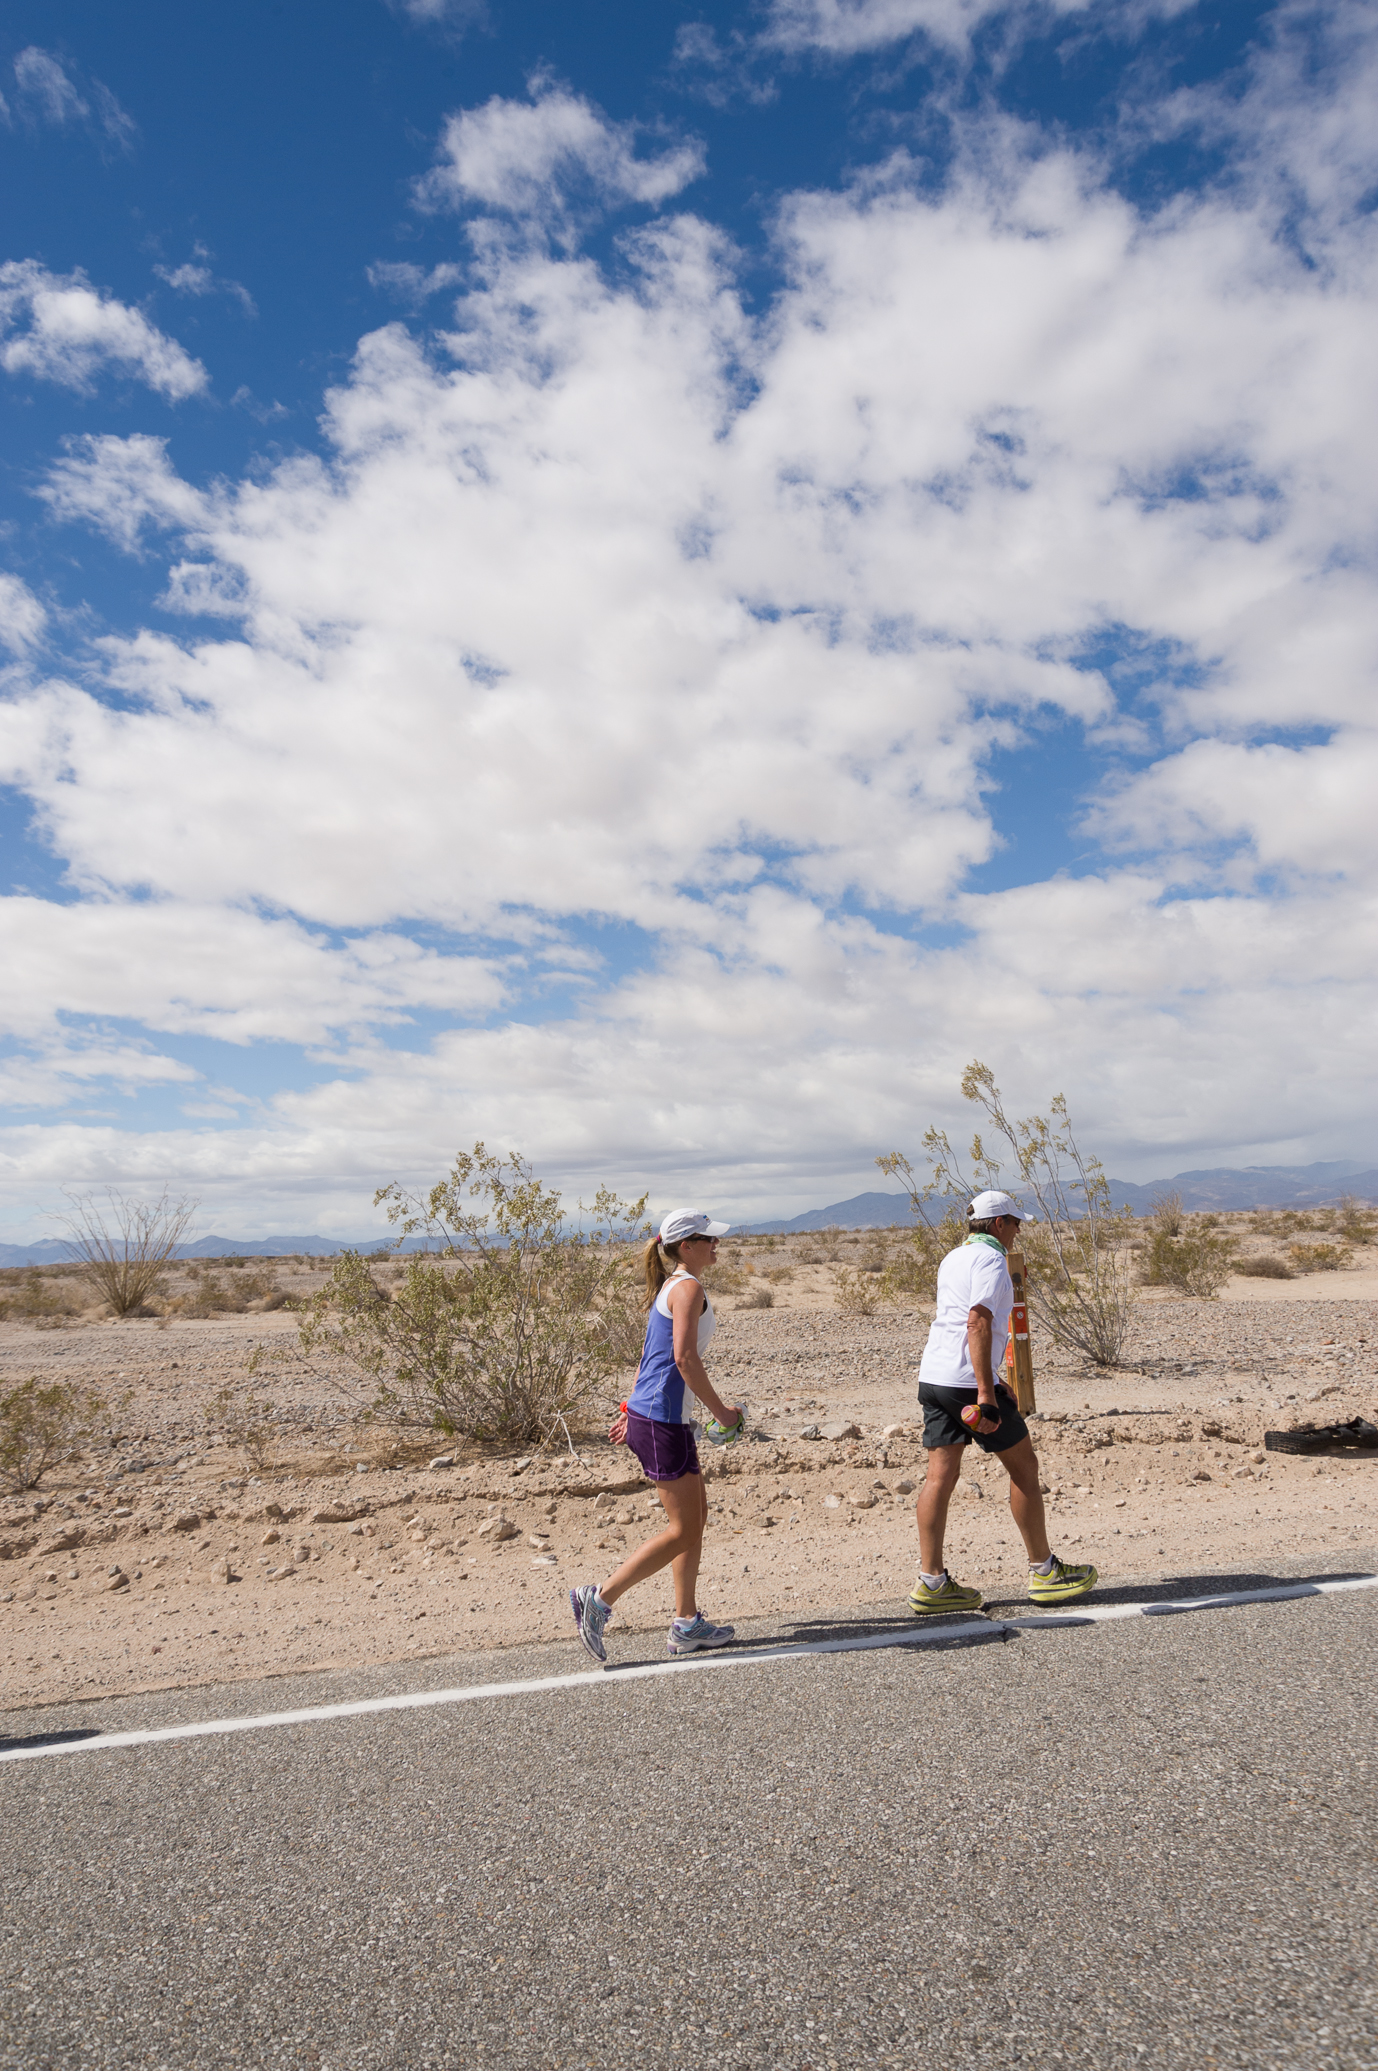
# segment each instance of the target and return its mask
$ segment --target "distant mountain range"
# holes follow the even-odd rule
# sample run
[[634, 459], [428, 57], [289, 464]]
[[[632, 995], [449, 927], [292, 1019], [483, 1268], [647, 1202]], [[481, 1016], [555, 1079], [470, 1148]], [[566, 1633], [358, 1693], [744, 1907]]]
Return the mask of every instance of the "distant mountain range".
[[[1158, 1195], [1178, 1192], [1186, 1209], [1224, 1211], [1271, 1207], [1305, 1207], [1332, 1204], [1346, 1193], [1378, 1204], [1378, 1169], [1363, 1168], [1353, 1161], [1334, 1161], [1295, 1167], [1214, 1168], [1179, 1173], [1169, 1178], [1141, 1184], [1109, 1180], [1114, 1206], [1130, 1205], [1138, 1215], [1148, 1213]], [[821, 1230], [832, 1227], [854, 1229], [910, 1223], [908, 1195], [883, 1192], [868, 1192], [791, 1219], [751, 1223], [740, 1226], [746, 1233], [781, 1234]]]
[[[1305, 1166], [1197, 1169], [1141, 1185], [1112, 1179], [1110, 1185], [1114, 1206], [1129, 1205], [1138, 1214], [1149, 1213], [1156, 1195], [1176, 1192], [1187, 1209], [1224, 1211], [1271, 1207], [1310, 1207], [1334, 1204], [1345, 1193], [1378, 1204], [1378, 1170], [1350, 1161], [1330, 1161]], [[743, 1222], [735, 1227], [740, 1234], [788, 1234], [838, 1228], [856, 1229], [909, 1224], [908, 1196], [874, 1190], [785, 1220]], [[179, 1248], [178, 1257], [199, 1259], [307, 1256], [330, 1257], [349, 1250], [365, 1253], [392, 1248], [385, 1234], [348, 1239], [315, 1235], [233, 1239], [209, 1235]], [[0, 1269], [68, 1262], [71, 1251], [58, 1239], [27, 1245], [0, 1244]], [[412, 1237], [398, 1247], [406, 1252], [424, 1248], [421, 1240]]]

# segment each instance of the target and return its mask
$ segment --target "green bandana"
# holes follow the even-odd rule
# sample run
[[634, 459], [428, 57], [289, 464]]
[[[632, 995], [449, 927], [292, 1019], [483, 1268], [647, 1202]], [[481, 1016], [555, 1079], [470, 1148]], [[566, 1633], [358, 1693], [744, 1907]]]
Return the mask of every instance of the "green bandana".
[[974, 1233], [966, 1237], [965, 1245], [985, 1245], [998, 1251], [1005, 1257], [1005, 1247], [991, 1235], [984, 1233]]

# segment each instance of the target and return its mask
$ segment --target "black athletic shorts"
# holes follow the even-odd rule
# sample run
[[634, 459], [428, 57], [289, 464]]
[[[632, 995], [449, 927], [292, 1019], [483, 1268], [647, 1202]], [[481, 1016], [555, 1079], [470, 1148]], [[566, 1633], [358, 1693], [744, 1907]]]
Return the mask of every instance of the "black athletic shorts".
[[1029, 1435], [1027, 1425], [1003, 1383], [996, 1381], [996, 1392], [1001, 1414], [998, 1429], [991, 1433], [972, 1432], [961, 1420], [960, 1411], [977, 1399], [975, 1391], [920, 1385], [918, 1398], [924, 1413], [923, 1446], [933, 1448], [976, 1442], [987, 1453], [1007, 1451]]

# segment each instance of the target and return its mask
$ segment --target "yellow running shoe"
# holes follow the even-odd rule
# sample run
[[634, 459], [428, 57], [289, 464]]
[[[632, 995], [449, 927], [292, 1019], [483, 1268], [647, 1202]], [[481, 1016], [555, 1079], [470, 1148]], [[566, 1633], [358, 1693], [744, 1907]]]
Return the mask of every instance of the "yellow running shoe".
[[1069, 1601], [1088, 1594], [1098, 1582], [1098, 1570], [1092, 1564], [1072, 1565], [1054, 1558], [1052, 1569], [1046, 1573], [1032, 1567], [1029, 1572], [1029, 1597], [1037, 1604], [1055, 1604]]
[[908, 1599], [908, 1607], [914, 1616], [936, 1615], [977, 1611], [982, 1605], [983, 1599], [979, 1590], [962, 1586], [949, 1575], [945, 1575], [941, 1587], [933, 1588], [920, 1577]]

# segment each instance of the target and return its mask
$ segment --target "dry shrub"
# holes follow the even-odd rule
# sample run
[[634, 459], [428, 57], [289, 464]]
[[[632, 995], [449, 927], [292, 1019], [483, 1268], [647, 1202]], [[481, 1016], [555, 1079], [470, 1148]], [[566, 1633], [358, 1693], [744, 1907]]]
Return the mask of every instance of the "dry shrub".
[[76, 1306], [35, 1268], [29, 1268], [12, 1283], [13, 1291], [0, 1300], [0, 1320], [14, 1319], [32, 1321], [38, 1327], [56, 1327], [77, 1312]]
[[890, 1298], [889, 1291], [876, 1276], [839, 1267], [833, 1274], [833, 1290], [835, 1305], [848, 1314], [862, 1316], [873, 1316], [882, 1303]]
[[172, 1201], [166, 1192], [154, 1203], [133, 1200], [108, 1189], [102, 1204], [92, 1195], [69, 1194], [70, 1213], [61, 1219], [67, 1232], [67, 1249], [85, 1277], [118, 1317], [151, 1313], [149, 1305], [162, 1288], [167, 1268], [184, 1238], [198, 1204], [183, 1198]]
[[1259, 1254], [1240, 1259], [1235, 1263], [1234, 1270], [1240, 1276], [1276, 1279], [1291, 1279], [1296, 1277], [1295, 1268], [1284, 1258], [1277, 1254]]
[[1288, 1255], [1294, 1267], [1301, 1273], [1341, 1270], [1350, 1263], [1351, 1253], [1343, 1246], [1323, 1242], [1316, 1244], [1303, 1244], [1295, 1243], [1289, 1246]]
[[754, 1286], [746, 1291], [735, 1305], [737, 1309], [755, 1310], [772, 1308], [774, 1304], [774, 1295], [769, 1286]]
[[75, 1457], [89, 1437], [92, 1423], [105, 1405], [97, 1393], [62, 1382], [45, 1385], [35, 1376], [0, 1397], [0, 1486], [17, 1493], [35, 1487], [48, 1469]]
[[[1041, 1222], [1022, 1231], [1030, 1305], [1055, 1342], [1072, 1347], [1102, 1366], [1119, 1365], [1128, 1333], [1134, 1292], [1129, 1244], [1135, 1226], [1129, 1208], [1114, 1209], [1101, 1161], [1082, 1152], [1075, 1138], [1065, 1098], [1059, 1093], [1050, 1104], [1051, 1119], [1036, 1115], [1023, 1120], [1008, 1118], [992, 1071], [977, 1060], [962, 1074], [962, 1096], [982, 1107], [1015, 1162], [1020, 1181], [1036, 1201]], [[1000, 1165], [975, 1135], [965, 1170], [943, 1131], [930, 1127], [923, 1140], [930, 1160], [930, 1179], [920, 1186], [906, 1156], [892, 1152], [876, 1159], [881, 1170], [907, 1184], [912, 1211], [928, 1234], [913, 1233], [920, 1262], [931, 1262], [935, 1276], [950, 1230], [966, 1234], [958, 1204], [1000, 1184]]]
[[1185, 1212], [1180, 1191], [1158, 1192], [1152, 1197], [1151, 1218], [1155, 1232], [1161, 1232], [1169, 1237], [1176, 1238], [1182, 1234], [1185, 1221]]
[[[279, 1412], [269, 1400], [227, 1384], [220, 1390], [207, 1417], [208, 1427], [241, 1453], [257, 1474], [271, 1473], [276, 1465], [276, 1446]], [[255, 1360], [250, 1360], [250, 1372], [255, 1371]]]
[[260, 1270], [232, 1272], [224, 1282], [215, 1271], [204, 1268], [191, 1274], [192, 1285], [187, 1293], [172, 1298], [164, 1304], [164, 1314], [196, 1318], [245, 1312], [251, 1304], [258, 1303], [264, 1311], [279, 1309], [289, 1305], [289, 1297], [279, 1285], [274, 1274]]
[[1373, 1241], [1378, 1230], [1378, 1220], [1371, 1205], [1352, 1195], [1343, 1195], [1338, 1205], [1339, 1235], [1351, 1245], [1365, 1245]]
[[790, 1266], [782, 1266], [767, 1269], [765, 1276], [771, 1283], [778, 1284], [792, 1282], [794, 1275], [794, 1268]]

